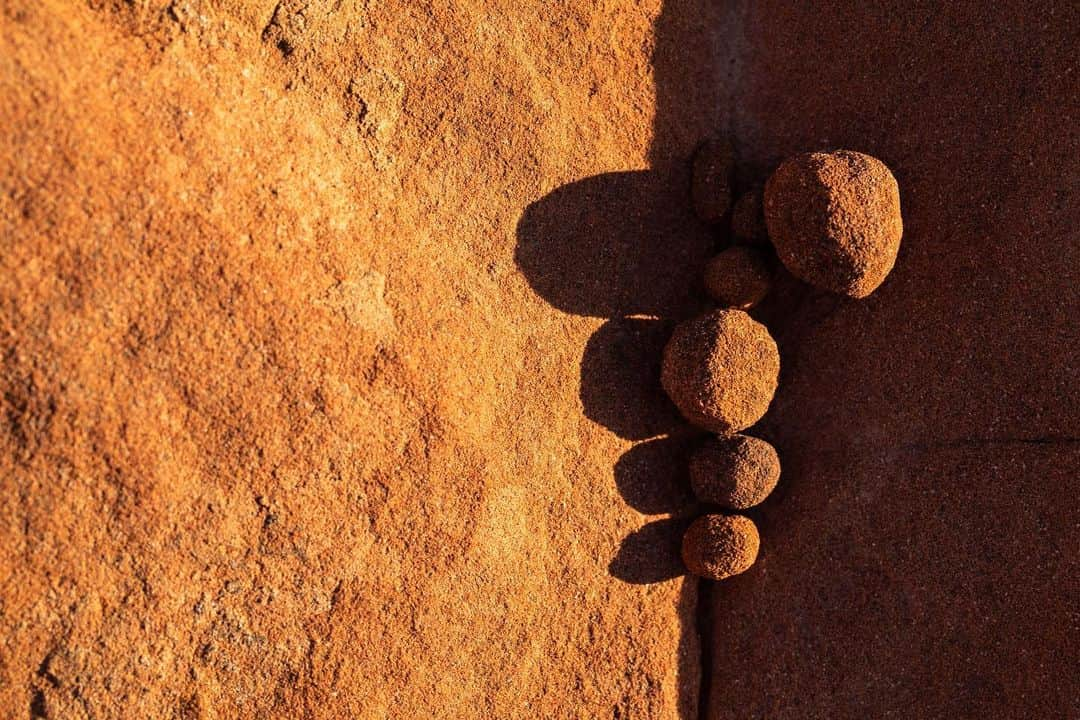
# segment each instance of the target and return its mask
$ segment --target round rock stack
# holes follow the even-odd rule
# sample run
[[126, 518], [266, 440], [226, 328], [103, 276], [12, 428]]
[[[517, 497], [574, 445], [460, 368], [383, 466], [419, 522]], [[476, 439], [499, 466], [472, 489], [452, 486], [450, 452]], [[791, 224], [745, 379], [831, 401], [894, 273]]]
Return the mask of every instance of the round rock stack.
[[682, 414], [693, 423], [720, 435], [732, 434], [752, 425], [765, 414], [776, 390], [779, 370], [779, 355], [777, 346], [766, 328], [743, 311], [726, 309], [714, 311], [678, 325], [664, 350], [661, 374], [662, 385]]
[[760, 539], [756, 526], [750, 519], [742, 516], [713, 514], [700, 517], [691, 524], [683, 536], [682, 547], [683, 561], [691, 573], [711, 580], [720, 580], [743, 572], [753, 565], [759, 550]]
[[734, 510], [748, 509], [764, 501], [776, 486], [780, 475], [780, 461], [775, 449], [767, 441], [744, 435], [737, 435], [727, 438], [711, 438], [695, 452], [690, 461], [690, 477], [693, 491], [700, 500]]
[[[795, 276], [816, 286], [854, 298], [866, 297], [882, 283], [895, 263], [903, 231], [897, 182], [883, 162], [862, 153], [841, 150], [797, 155], [780, 164], [761, 192], [751, 190], [740, 196], [731, 212], [731, 234], [736, 243], [710, 260], [704, 272], [705, 289], [723, 308], [678, 325], [664, 351], [661, 376], [663, 388], [688, 420], [714, 433], [690, 458], [691, 487], [699, 500], [733, 511], [747, 510], [763, 502], [777, 485], [781, 461], [769, 442], [737, 433], [758, 421], [766, 413], [777, 387], [780, 355], [767, 329], [743, 311], [756, 305], [768, 291], [772, 280], [772, 251], [762, 247], [771, 240], [779, 258]], [[720, 580], [746, 571], [756, 561], [760, 540], [755, 523], [741, 515], [709, 514], [695, 520], [683, 535], [682, 556], [688, 571], [705, 579]], [[711, 141], [700, 148], [694, 162], [692, 191], [695, 209], [702, 220], [718, 223], [730, 208], [732, 168], [730, 148]]]
[[902, 233], [899, 190], [895, 178], [880, 160], [855, 151], [840, 150], [833, 152], [818, 152], [796, 155], [782, 163], [769, 179], [764, 189], [764, 213], [769, 235], [780, 259], [795, 276], [818, 287], [855, 298], [866, 297], [881, 284], [895, 264]]

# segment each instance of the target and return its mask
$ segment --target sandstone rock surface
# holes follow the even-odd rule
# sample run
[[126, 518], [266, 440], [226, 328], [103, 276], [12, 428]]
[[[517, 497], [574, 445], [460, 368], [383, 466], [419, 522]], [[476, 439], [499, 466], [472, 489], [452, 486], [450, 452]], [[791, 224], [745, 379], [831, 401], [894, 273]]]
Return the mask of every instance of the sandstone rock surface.
[[707, 718], [774, 717], [801, 720], [897, 716], [910, 719], [1067, 717], [1075, 714], [1080, 679], [1070, 665], [1079, 641], [1073, 598], [1080, 597], [1080, 533], [1073, 499], [1080, 495], [1080, 372], [1072, 348], [1080, 347], [1080, 242], [1080, 186], [1071, 170], [1080, 151], [1074, 113], [1060, 111], [1076, 97], [1075, 36], [1080, 10], [1076, 5], [1039, 6], [1013, 0], [992, 4], [962, 0], [943, 10], [922, 6], [804, 5], [769, 0], [743, 4], [724, 29], [741, 40], [732, 130], [755, 181], [791, 154], [818, 147], [855, 147], [887, 160], [903, 195], [904, 235], [899, 258], [887, 281], [864, 302], [846, 302], [784, 276], [754, 312], [767, 324], [784, 353], [784, 373], [771, 412], [753, 432], [778, 447], [785, 467], [780, 487], [753, 514], [764, 540], [758, 564], [712, 591], [713, 672]]
[[[641, 197], [677, 211], [648, 226], [664, 248], [708, 246], [687, 199], [689, 157], [714, 118], [679, 121], [685, 140], [655, 125], [668, 96], [656, 91], [657, 66], [667, 88], [698, 85], [680, 54], [705, 56], [709, 39], [686, 20], [677, 44], [657, 39], [663, 4], [457, 2], [420, 9], [403, 2], [234, 0], [0, 1], [0, 585], [0, 716], [22, 718], [313, 718], [679, 717], [696, 714], [699, 656], [694, 620], [696, 585], [668, 572], [642, 575], [656, 555], [655, 542], [619, 576], [610, 568], [625, 541], [669, 515], [636, 510], [619, 494], [612, 467], [633, 444], [581, 414], [579, 382], [583, 350], [603, 320], [562, 312], [536, 292], [515, 263], [516, 223], [530, 203], [573, 181], [634, 168], [683, 167]], [[701, 264], [681, 260], [652, 285], [677, 298], [695, 282]], [[602, 28], [604, 53], [593, 53], [588, 28]]]
[[693, 160], [691, 196], [695, 211], [702, 221], [712, 224], [719, 223], [731, 207], [734, 166], [733, 150], [728, 142], [717, 139], [711, 139], [706, 141], [698, 148]]

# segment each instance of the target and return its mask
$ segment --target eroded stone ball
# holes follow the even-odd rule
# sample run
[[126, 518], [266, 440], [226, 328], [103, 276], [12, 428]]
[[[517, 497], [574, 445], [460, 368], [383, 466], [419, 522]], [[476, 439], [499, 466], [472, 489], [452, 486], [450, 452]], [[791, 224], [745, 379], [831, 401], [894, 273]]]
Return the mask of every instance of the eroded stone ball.
[[720, 435], [729, 435], [749, 427], [765, 414], [776, 390], [780, 363], [777, 346], [766, 328], [741, 310], [722, 309], [714, 311], [678, 325], [664, 350], [661, 373], [662, 386], [683, 415], [694, 424]]
[[760, 190], [750, 190], [739, 197], [732, 208], [731, 223], [732, 233], [736, 241], [744, 244], [763, 245], [768, 244], [768, 235], [764, 217], [763, 204]]
[[691, 194], [695, 212], [702, 221], [712, 224], [719, 223], [730, 207], [732, 194], [731, 185], [734, 164], [732, 148], [728, 142], [713, 139], [705, 142], [698, 148], [693, 160]]
[[764, 501], [776, 486], [780, 475], [780, 462], [775, 448], [764, 440], [744, 435], [736, 435], [726, 438], [709, 438], [690, 458], [690, 478], [694, 493], [700, 500], [734, 510], [748, 509]]
[[770, 177], [764, 190], [764, 212], [769, 236], [781, 260], [796, 277], [821, 288], [855, 298], [865, 297], [879, 286], [894, 266], [902, 234], [899, 188], [891, 172], [880, 160], [858, 152], [841, 150], [801, 154], [788, 159]]
[[704, 272], [704, 283], [707, 293], [721, 306], [747, 310], [760, 302], [768, 292], [772, 284], [773, 270], [768, 257], [762, 250], [748, 246], [733, 246], [716, 255], [706, 264]]
[[682, 543], [682, 556], [687, 569], [693, 574], [707, 579], [720, 580], [742, 573], [752, 566], [757, 557], [760, 543], [759, 533], [753, 521], [743, 516], [713, 514], [703, 516], [694, 521], [686, 531]]

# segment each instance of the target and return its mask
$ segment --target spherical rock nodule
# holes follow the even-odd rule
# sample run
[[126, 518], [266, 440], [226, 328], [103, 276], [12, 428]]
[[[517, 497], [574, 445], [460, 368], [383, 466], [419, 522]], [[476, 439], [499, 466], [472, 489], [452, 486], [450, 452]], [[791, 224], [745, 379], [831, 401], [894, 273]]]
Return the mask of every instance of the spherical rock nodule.
[[759, 245], [768, 245], [768, 235], [764, 217], [762, 198], [760, 190], [751, 190], [740, 196], [733, 206], [731, 218], [731, 230], [736, 241], [746, 244]]
[[692, 423], [720, 435], [736, 433], [757, 422], [766, 412], [776, 391], [780, 363], [777, 345], [766, 328], [741, 310], [721, 309], [687, 321], [676, 327], [664, 350], [661, 372], [662, 386], [682, 414]]
[[707, 293], [721, 306], [742, 309], [748, 309], [760, 302], [768, 292], [772, 284], [773, 272], [769, 259], [762, 250], [748, 246], [733, 246], [716, 255], [706, 264], [704, 274], [704, 283]]
[[700, 500], [734, 510], [743, 510], [760, 504], [775, 488], [780, 476], [780, 461], [775, 449], [769, 442], [745, 435], [735, 435], [727, 438], [711, 438], [692, 455], [690, 461], [690, 473], [691, 485], [695, 494]]
[[719, 223], [731, 205], [731, 180], [733, 172], [734, 162], [732, 149], [729, 143], [715, 139], [704, 142], [698, 149], [693, 160], [691, 194], [695, 212], [702, 221], [712, 224]]
[[788, 159], [769, 178], [764, 190], [764, 212], [769, 236], [781, 260], [796, 277], [821, 288], [855, 298], [866, 297], [879, 286], [894, 266], [902, 234], [899, 188], [891, 172], [880, 160], [855, 151], [840, 150], [801, 154]]
[[760, 542], [758, 531], [752, 520], [743, 516], [714, 514], [703, 516], [694, 521], [685, 532], [682, 543], [682, 556], [687, 569], [693, 574], [707, 579], [720, 580], [742, 573], [751, 567], [757, 558]]

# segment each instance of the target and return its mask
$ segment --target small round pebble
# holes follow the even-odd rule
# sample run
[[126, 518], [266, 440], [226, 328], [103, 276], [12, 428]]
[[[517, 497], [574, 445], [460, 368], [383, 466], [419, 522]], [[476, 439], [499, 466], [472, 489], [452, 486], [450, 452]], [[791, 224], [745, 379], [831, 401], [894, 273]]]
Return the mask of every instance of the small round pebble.
[[752, 520], [743, 516], [714, 514], [703, 516], [694, 521], [686, 531], [682, 543], [682, 556], [687, 569], [693, 574], [707, 579], [720, 580], [742, 573], [751, 567], [757, 558], [760, 542], [758, 530]]
[[775, 488], [780, 476], [780, 462], [775, 448], [764, 440], [744, 435], [735, 435], [727, 438], [711, 438], [692, 455], [690, 461], [690, 478], [694, 493], [701, 501], [720, 505], [728, 509], [741, 510], [760, 504]]
[[714, 257], [706, 264], [704, 274], [704, 283], [707, 293], [721, 306], [742, 309], [749, 309], [761, 301], [768, 292], [772, 284], [773, 272], [768, 257], [759, 249], [748, 246], [733, 246], [723, 251]]
[[855, 298], [866, 297], [879, 286], [894, 266], [902, 235], [899, 188], [891, 172], [880, 160], [855, 151], [840, 150], [797, 155], [783, 162], [766, 183], [764, 194], [764, 211], [769, 236], [781, 260], [796, 277], [821, 288]]
[[664, 350], [661, 371], [662, 386], [679, 410], [691, 422], [718, 435], [729, 435], [749, 427], [765, 414], [776, 390], [780, 363], [777, 345], [766, 328], [741, 310], [721, 309], [677, 325]]
[[698, 149], [693, 160], [691, 193], [694, 210], [698, 217], [706, 223], [715, 224], [720, 222], [731, 205], [731, 182], [734, 164], [733, 152], [729, 143], [715, 139], [705, 141]]
[[761, 192], [757, 190], [752, 190], [741, 195], [735, 203], [732, 210], [731, 227], [734, 238], [741, 243], [755, 245], [766, 245], [768, 241], [768, 235], [765, 220]]

